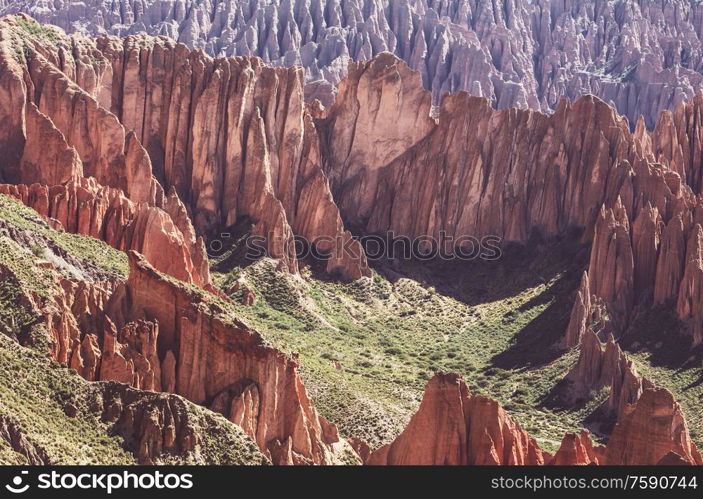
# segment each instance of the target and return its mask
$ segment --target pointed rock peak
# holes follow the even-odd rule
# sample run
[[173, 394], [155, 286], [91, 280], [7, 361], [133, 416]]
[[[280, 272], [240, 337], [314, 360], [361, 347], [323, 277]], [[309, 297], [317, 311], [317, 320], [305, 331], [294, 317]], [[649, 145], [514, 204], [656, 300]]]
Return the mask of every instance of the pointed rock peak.
[[544, 464], [544, 457], [536, 442], [509, 416], [497, 402], [485, 397], [471, 395], [466, 384], [459, 375], [438, 373], [428, 382], [419, 409], [412, 417], [406, 428], [392, 443], [382, 447], [369, 456], [368, 464], [409, 465], [443, 464], [447, 465], [492, 464], [496, 465], [517, 464]]
[[636, 403], [626, 408], [614, 430], [606, 450], [605, 463], [611, 465], [655, 465], [672, 452], [691, 464], [703, 464], [700, 453], [690, 438], [683, 412], [671, 393], [663, 388], [651, 388], [644, 391]]
[[635, 224], [646, 224], [644, 223], [656, 224], [654, 225], [661, 223], [661, 217], [658, 208], [652, 205], [648, 200], [644, 206], [640, 211], [635, 220]]
[[636, 122], [634, 134], [637, 139], [641, 141], [647, 137], [647, 129], [645, 120], [643, 115], [640, 114], [637, 119]]
[[553, 459], [549, 464], [556, 465], [566, 465], [570, 466], [577, 465], [597, 465], [602, 463], [606, 447], [593, 444], [590, 434], [587, 430], [583, 429], [580, 434], [570, 433], [565, 434], [558, 450]]
[[588, 272], [584, 271], [578, 291], [577, 291], [569, 322], [564, 339], [564, 345], [567, 349], [578, 345], [581, 341], [582, 336], [590, 324], [592, 316], [592, 306], [591, 293]]

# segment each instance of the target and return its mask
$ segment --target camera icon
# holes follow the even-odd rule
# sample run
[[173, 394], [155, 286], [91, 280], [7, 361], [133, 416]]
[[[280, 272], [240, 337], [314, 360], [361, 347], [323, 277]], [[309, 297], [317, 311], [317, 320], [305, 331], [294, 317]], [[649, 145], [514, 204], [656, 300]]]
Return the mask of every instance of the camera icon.
[[28, 475], [28, 471], [21, 471], [21, 474], [16, 476], [12, 479], [12, 484], [8, 484], [5, 486], [8, 491], [13, 493], [18, 494], [26, 492], [29, 488], [29, 484], [23, 484], [23, 475]]

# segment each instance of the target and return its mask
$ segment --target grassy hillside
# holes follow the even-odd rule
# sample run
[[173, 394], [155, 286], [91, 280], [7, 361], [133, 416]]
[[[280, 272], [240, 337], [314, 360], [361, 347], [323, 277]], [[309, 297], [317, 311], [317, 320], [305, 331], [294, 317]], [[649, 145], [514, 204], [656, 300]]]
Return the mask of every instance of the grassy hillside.
[[26, 248], [38, 258], [67, 258], [67, 263], [74, 259], [79, 259], [83, 262], [82, 266], [94, 271], [99, 270], [106, 274], [111, 274], [126, 277], [128, 270], [127, 258], [126, 254], [113, 248], [99, 240], [88, 236], [78, 235], [52, 229], [46, 221], [34, 211], [13, 198], [0, 194], [0, 234], [10, 235], [13, 229], [27, 232], [24, 237], [27, 241]]
[[[421, 264], [409, 263], [400, 269], [380, 268], [373, 278], [345, 284], [315, 279], [307, 268], [301, 277], [277, 274], [272, 261], [264, 260], [216, 277], [222, 289], [230, 291], [237, 280], [252, 288], [259, 297], [253, 307], [237, 306], [236, 313], [263, 332], [279, 349], [300, 352], [303, 376], [319, 410], [329, 419], [337, 423], [345, 435], [360, 437], [376, 446], [395, 437], [419, 403], [424, 386], [435, 371], [454, 371], [463, 374], [473, 392], [497, 398], [545, 448], [552, 448], [564, 431], [577, 429], [588, 408], [575, 412], [557, 412], [541, 406], [541, 402], [576, 361], [576, 352], [563, 352], [553, 346], [564, 332], [570, 311], [572, 293], [576, 289], [583, 266], [583, 249], [563, 245], [513, 249], [500, 261]], [[241, 288], [231, 293], [236, 302], [241, 296]]]

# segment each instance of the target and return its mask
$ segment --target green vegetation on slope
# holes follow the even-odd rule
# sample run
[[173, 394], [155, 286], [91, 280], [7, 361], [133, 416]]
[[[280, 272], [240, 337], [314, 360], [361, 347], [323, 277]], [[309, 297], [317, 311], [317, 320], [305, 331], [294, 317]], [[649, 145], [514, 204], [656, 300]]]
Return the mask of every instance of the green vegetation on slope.
[[29, 248], [36, 258], [41, 258], [46, 256], [43, 242], [47, 242], [55, 246], [59, 257], [69, 256], [86, 261], [104, 271], [126, 277], [128, 272], [128, 264], [126, 254], [113, 248], [101, 241], [90, 236], [78, 235], [52, 229], [46, 221], [34, 211], [13, 198], [0, 194], [0, 233], [13, 227], [17, 229], [32, 232], [37, 238], [37, 242]]
[[[99, 393], [75, 373], [56, 363], [46, 359], [43, 355], [23, 347], [0, 334], [0, 414], [11, 421], [33, 445], [43, 450], [55, 463], [68, 464], [127, 464], [135, 462], [133, 456], [121, 447], [121, 438], [109, 436], [109, 428], [98, 420], [98, 416], [86, 408], [91, 404], [91, 399]], [[69, 403], [81, 408], [76, 417], [69, 417], [66, 413]]]
[[[236, 280], [253, 289], [259, 298], [252, 307], [236, 305], [236, 314], [264, 333], [269, 341], [284, 351], [299, 352], [305, 383], [322, 415], [339, 425], [343, 435], [363, 438], [374, 447], [395, 437], [416, 409], [426, 383], [435, 371], [461, 372], [473, 392], [496, 398], [546, 449], [553, 449], [565, 431], [577, 429], [589, 408], [559, 412], [544, 407], [542, 402], [576, 361], [576, 352], [563, 352], [554, 347], [567, 325], [573, 292], [577, 286], [584, 263], [573, 262], [578, 249], [561, 247], [515, 248], [498, 261], [426, 263], [408, 263], [400, 272], [407, 277], [381, 269], [385, 274], [394, 275], [393, 283], [377, 272], [373, 278], [345, 284], [314, 279], [307, 268], [300, 277], [277, 273], [273, 261], [262, 260], [243, 269], [237, 268], [226, 274], [214, 274], [222, 290], [233, 290]], [[241, 286], [230, 294], [237, 302], [241, 296]]]

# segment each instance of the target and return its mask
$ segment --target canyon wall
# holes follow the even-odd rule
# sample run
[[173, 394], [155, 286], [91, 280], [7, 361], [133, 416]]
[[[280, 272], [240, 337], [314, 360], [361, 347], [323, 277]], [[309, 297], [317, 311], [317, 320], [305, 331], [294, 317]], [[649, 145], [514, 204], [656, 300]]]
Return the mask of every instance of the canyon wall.
[[[488, 100], [461, 93], [446, 95], [433, 119], [431, 96], [418, 73], [387, 52], [368, 62], [351, 64], [334, 104], [328, 109], [304, 105], [302, 70], [267, 68], [256, 58], [214, 59], [164, 38], [104, 36], [95, 41], [69, 36], [19, 17], [0, 20], [0, 190], [36, 209], [55, 227], [96, 237], [129, 254], [130, 277], [85, 281], [61, 277], [52, 304], [39, 310], [50, 334], [52, 359], [71, 366], [88, 380], [117, 380], [140, 389], [172, 392], [216, 411], [243, 428], [273, 462], [283, 464], [331, 464], [357, 455], [313, 406], [297, 372], [297, 361], [268, 346], [261, 335], [229, 314], [227, 303], [190, 285], [211, 289], [203, 236], [215, 236], [243, 219], [254, 220], [254, 234], [266, 237], [268, 253], [281, 262], [279, 268], [296, 273], [299, 263], [289, 244], [295, 235], [326, 241], [320, 249], [331, 250], [352, 239], [342, 220], [364, 233], [392, 231], [405, 236], [495, 236], [524, 244], [535, 232], [547, 238], [580, 230], [582, 242], [592, 244], [590, 265], [583, 277], [563, 344], [580, 347], [580, 359], [569, 377], [582, 392], [611, 387], [605, 410], [618, 421], [606, 451], [592, 445], [587, 435], [567, 435], [556, 457], [548, 456], [495, 401], [470, 394], [458, 376], [436, 376], [429, 384], [419, 411], [396, 441], [364, 456], [373, 464], [462, 464], [631, 463], [625, 440], [646, 433], [643, 422], [654, 413], [667, 415], [651, 449], [637, 442], [650, 465], [673, 454], [688, 462], [701, 461], [686, 431], [680, 407], [637, 374], [616, 343], [641, 303], [673, 305], [695, 346], [703, 340], [703, 211], [697, 183], [700, 99], [662, 116], [655, 130], [648, 133], [641, 119], [632, 134], [627, 121], [595, 96], [561, 102], [550, 117], [531, 110], [493, 109]], [[371, 275], [359, 243], [352, 242], [357, 254], [331, 254], [326, 270], [347, 280]]]
[[[437, 237], [442, 230], [448, 235], [499, 236], [509, 241], [526, 241], [532, 231], [538, 230], [549, 237], [575, 227], [591, 228], [603, 203], [614, 203], [619, 194], [631, 202], [634, 176], [653, 177], [641, 162], [641, 147], [628, 130], [627, 123], [612, 109], [594, 97], [584, 97], [572, 105], [564, 101], [552, 116], [514, 109], [494, 111], [486, 100], [459, 93], [443, 97], [437, 121], [429, 119], [430, 97], [423, 89], [418, 75], [396, 58], [385, 55], [354, 66], [347, 79], [341, 83], [338, 100], [318, 122], [326, 153], [325, 167], [344, 218], [370, 232], [389, 231], [408, 236], [431, 235]], [[651, 189], [669, 190], [663, 182]]]
[[[299, 69], [272, 69], [251, 58], [213, 60], [200, 52], [194, 52], [165, 39], [138, 37], [121, 40], [105, 37], [96, 42], [66, 36], [51, 27], [39, 27], [30, 18], [15, 17], [2, 21], [2, 98], [4, 106], [0, 145], [7, 158], [2, 167], [2, 178], [6, 183], [55, 185], [75, 178], [94, 177], [100, 185], [121, 189], [130, 200], [164, 210], [181, 231], [197, 270], [206, 273], [204, 244], [195, 236], [217, 236], [243, 218], [255, 222], [254, 235], [263, 236], [269, 255], [280, 260], [282, 268], [295, 272], [298, 267], [292, 236], [301, 235], [329, 254], [327, 271], [349, 280], [370, 274], [362, 249], [345, 229], [320, 166], [319, 140], [303, 103], [302, 74]], [[48, 163], [39, 168], [38, 143], [48, 143]], [[207, 284], [209, 276], [199, 275], [199, 280]]]
[[363, 233], [387, 233], [412, 237], [452, 238], [457, 244], [463, 238], [497, 236], [505, 241], [526, 242], [536, 233], [547, 239], [580, 230], [582, 241], [592, 244], [588, 278], [580, 290], [566, 338], [567, 347], [576, 345], [587, 320], [597, 315], [607, 317], [616, 339], [628, 328], [634, 308], [641, 305], [675, 302], [679, 317], [685, 322], [693, 345], [700, 343], [703, 317], [697, 297], [700, 279], [697, 230], [703, 205], [695, 183], [687, 183], [700, 168], [701, 155], [697, 151], [701, 99], [695, 99], [677, 110], [678, 122], [663, 115], [657, 128], [649, 133], [641, 120], [633, 133], [613, 109], [594, 97], [583, 97], [573, 104], [563, 101], [552, 115], [514, 109], [495, 111], [486, 100], [459, 93], [444, 96], [436, 121], [427, 117], [431, 104], [429, 92], [423, 90], [418, 74], [394, 57], [385, 54], [365, 63], [352, 64], [334, 105], [320, 115], [316, 121], [324, 146], [325, 167], [344, 220]]
[[[179, 394], [194, 402], [220, 411], [243, 429], [276, 464], [333, 464], [348, 446], [340, 437], [335, 425], [329, 423], [316, 412], [297, 372], [298, 362], [267, 345], [262, 335], [236, 319], [218, 304], [159, 274], [138, 253], [130, 252], [130, 277], [111, 297], [105, 308], [106, 315], [118, 330], [149, 324], [153, 334], [150, 350], [157, 364], [144, 372], [161, 375], [161, 389]], [[141, 341], [142, 356], [146, 341]]]
[[[234, 317], [227, 303], [191, 285], [184, 284], [155, 270], [142, 255], [129, 251], [129, 279], [103, 280], [83, 269], [84, 279], [62, 277], [58, 268], [47, 263], [44, 268], [53, 270], [55, 285], [42, 296], [25, 288], [18, 305], [37, 318], [48, 334], [48, 352], [53, 360], [70, 367], [89, 381], [116, 381], [137, 389], [175, 394], [221, 414], [241, 428], [275, 464], [349, 464], [358, 459], [349, 444], [340, 437], [336, 427], [317, 413], [297, 372], [298, 360], [271, 347], [261, 335]], [[119, 424], [124, 434], [136, 440], [135, 454], [144, 462], [149, 462], [165, 448], [178, 448], [180, 453], [188, 453], [198, 445], [197, 435], [188, 431], [188, 421], [178, 421], [179, 399], [162, 396], [156, 406], [150, 409], [141, 404], [123, 412], [138, 393], [128, 390], [114, 403], [106, 401], [104, 418]], [[144, 427], [147, 414], [159, 414], [154, 425]], [[2, 278], [12, 278], [11, 273]]]

